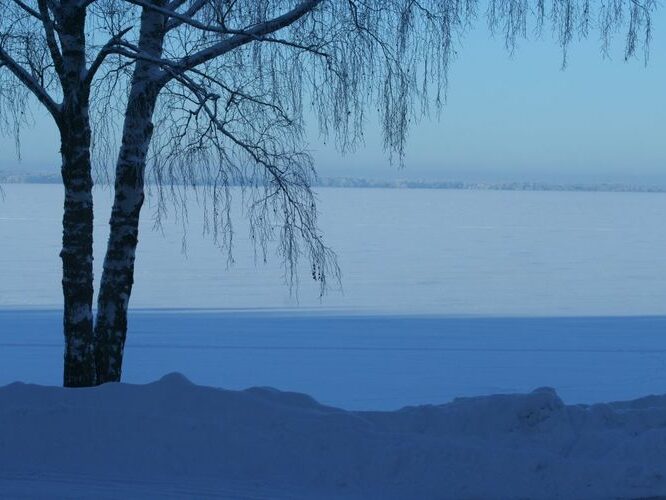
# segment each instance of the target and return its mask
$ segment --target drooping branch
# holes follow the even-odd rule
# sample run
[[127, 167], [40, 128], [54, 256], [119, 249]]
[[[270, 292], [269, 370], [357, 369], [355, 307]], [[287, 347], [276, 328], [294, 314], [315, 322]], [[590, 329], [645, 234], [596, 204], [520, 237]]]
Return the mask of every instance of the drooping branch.
[[588, 0], [553, 0], [549, 5], [543, 0], [535, 0], [534, 5], [524, 0], [489, 0], [487, 11], [487, 22], [492, 33], [502, 35], [506, 48], [511, 52], [515, 51], [518, 40], [528, 37], [528, 24], [530, 17], [534, 18], [537, 34], [541, 34], [544, 25], [550, 23], [553, 34], [562, 51], [562, 68], [567, 67], [569, 50], [576, 36], [580, 38], [588, 38], [592, 27], [596, 27], [600, 36], [603, 54], [608, 57], [610, 42], [622, 26], [626, 26], [625, 41], [625, 60], [635, 56], [639, 45], [637, 41], [643, 31], [643, 51], [646, 63], [649, 56], [649, 47], [651, 36], [652, 14], [657, 8], [657, 0], [616, 0], [605, 2], [598, 2], [596, 7]]
[[[176, 154], [167, 153], [166, 158], [175, 158], [188, 150], [195, 152], [203, 148], [212, 148], [220, 157], [224, 166], [219, 175], [213, 171], [201, 177], [190, 177], [190, 182], [205, 182], [205, 192], [211, 191], [210, 198], [217, 201], [218, 177], [225, 179], [223, 186], [227, 186], [228, 176], [221, 173], [238, 167], [237, 180], [249, 190], [248, 196], [253, 199], [248, 208], [252, 239], [265, 254], [267, 242], [278, 235], [278, 249], [285, 265], [285, 277], [290, 286], [294, 287], [298, 276], [296, 265], [302, 252], [308, 256], [314, 278], [319, 282], [322, 294], [328, 285], [328, 280], [338, 281], [340, 272], [334, 254], [325, 244], [317, 226], [316, 200], [310, 188], [314, 175], [310, 159], [306, 152], [290, 147], [281, 133], [296, 124], [278, 104], [268, 102], [241, 89], [235, 89], [206, 77], [198, 81], [186, 75], [174, 75], [169, 92], [171, 107], [164, 112], [173, 119], [179, 115], [184, 119], [165, 143]], [[221, 209], [214, 200], [213, 219], [220, 222], [226, 233], [231, 233], [231, 222], [226, 209]], [[205, 84], [214, 84], [227, 93], [226, 98], [209, 90]], [[168, 176], [157, 170], [155, 174], [163, 183]], [[192, 107], [177, 109], [178, 103], [189, 103]], [[217, 231], [217, 223], [212, 230]], [[210, 177], [211, 185], [206, 182]]]
[[19, 79], [24, 86], [29, 89], [32, 94], [42, 103], [54, 118], [58, 120], [60, 116], [60, 105], [56, 103], [42, 85], [24, 68], [19, 64], [0, 46], [0, 61], [15, 77]]

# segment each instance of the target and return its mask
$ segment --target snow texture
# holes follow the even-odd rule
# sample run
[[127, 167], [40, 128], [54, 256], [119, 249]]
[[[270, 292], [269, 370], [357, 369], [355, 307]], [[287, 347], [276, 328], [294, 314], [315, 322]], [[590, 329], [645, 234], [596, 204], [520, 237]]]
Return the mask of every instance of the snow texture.
[[219, 496], [225, 498], [579, 498], [630, 498], [666, 495], [666, 396], [653, 396], [623, 403], [565, 406], [553, 389], [543, 388], [527, 393], [456, 399], [448, 404], [407, 407], [393, 412], [354, 412], [321, 405], [307, 395], [258, 387], [238, 392], [195, 385], [178, 373], [146, 385], [110, 384], [92, 389], [75, 390], [16, 383], [0, 388], [0, 492], [15, 497], [95, 495], [100, 498], [156, 496], [175, 497]]

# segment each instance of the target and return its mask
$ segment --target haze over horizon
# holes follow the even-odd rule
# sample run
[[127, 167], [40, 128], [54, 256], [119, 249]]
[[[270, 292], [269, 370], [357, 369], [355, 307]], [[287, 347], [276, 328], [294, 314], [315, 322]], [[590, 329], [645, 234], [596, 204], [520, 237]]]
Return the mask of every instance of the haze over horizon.
[[[377, 116], [368, 114], [365, 143], [354, 152], [342, 156], [333, 145], [318, 138], [314, 121], [308, 139], [319, 174], [324, 177], [358, 177], [390, 180], [395, 179], [458, 180], [472, 182], [539, 181], [559, 183], [599, 183], [666, 184], [666, 149], [663, 143], [666, 106], [666, 9], [661, 8], [655, 15], [649, 64], [645, 67], [641, 58], [623, 62], [623, 40], [620, 36], [612, 48], [611, 60], [601, 57], [598, 39], [593, 39], [572, 44], [567, 70], [561, 71], [561, 51], [549, 35], [538, 41], [523, 41], [513, 56], [508, 53], [501, 40], [490, 37], [483, 21], [464, 38], [450, 69], [448, 99], [439, 119], [434, 116], [414, 126], [408, 140], [405, 168], [390, 164], [383, 150]], [[0, 137], [0, 148], [7, 152], [0, 157], [0, 170], [31, 173], [59, 172], [58, 133], [44, 110], [35, 109], [35, 128], [23, 130], [21, 160], [16, 159], [13, 137]]]

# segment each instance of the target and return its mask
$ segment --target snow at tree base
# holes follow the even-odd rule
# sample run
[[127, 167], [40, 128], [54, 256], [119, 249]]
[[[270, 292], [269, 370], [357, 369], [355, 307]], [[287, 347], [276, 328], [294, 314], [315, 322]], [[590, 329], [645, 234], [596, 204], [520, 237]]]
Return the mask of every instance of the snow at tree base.
[[431, 498], [633, 498], [666, 495], [666, 396], [654, 396], [627, 402], [591, 405], [565, 405], [552, 388], [540, 388], [530, 393], [461, 398], [447, 404], [410, 407], [390, 412], [354, 412], [321, 405], [307, 395], [257, 387], [238, 392], [194, 385], [178, 373], [146, 385], [110, 384], [96, 388], [76, 390], [16, 383], [0, 388], [0, 492], [7, 497], [81, 496], [101, 498], [222, 496], [229, 498]]

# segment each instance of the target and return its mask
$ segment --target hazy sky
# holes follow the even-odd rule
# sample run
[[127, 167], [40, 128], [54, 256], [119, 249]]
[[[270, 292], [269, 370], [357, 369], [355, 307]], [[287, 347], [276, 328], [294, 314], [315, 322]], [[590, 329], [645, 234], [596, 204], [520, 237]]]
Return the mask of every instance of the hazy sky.
[[[355, 153], [342, 156], [331, 146], [321, 143], [313, 133], [310, 144], [321, 175], [387, 178], [422, 178], [476, 180], [537, 180], [556, 181], [666, 183], [666, 9], [662, 8], [655, 18], [651, 58], [647, 68], [640, 59], [624, 63], [620, 36], [611, 61], [602, 59], [597, 38], [572, 46], [568, 69], [560, 71], [561, 52], [549, 37], [537, 42], [523, 42], [513, 57], [509, 56], [500, 39], [492, 39], [483, 25], [465, 38], [451, 67], [449, 97], [440, 119], [425, 120], [413, 128], [410, 134], [405, 171], [389, 165], [381, 144], [376, 117], [369, 116], [366, 144]], [[0, 138], [0, 170], [56, 170], [59, 163], [57, 135], [54, 126], [41, 110], [36, 113], [36, 127], [23, 133], [22, 161], [18, 164], [12, 140]]]

